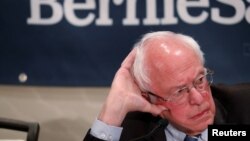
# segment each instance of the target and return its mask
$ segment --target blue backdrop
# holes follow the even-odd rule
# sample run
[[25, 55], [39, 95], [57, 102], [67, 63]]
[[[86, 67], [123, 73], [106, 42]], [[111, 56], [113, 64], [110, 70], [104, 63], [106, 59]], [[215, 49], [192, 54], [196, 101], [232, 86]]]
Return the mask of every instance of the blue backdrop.
[[215, 82], [231, 83], [246, 82], [250, 82], [250, 5], [248, 0], [219, 0], [215, 1], [203, 0], [139, 0], [1, 0], [0, 5], [0, 84], [63, 86], [109, 86], [117, 69], [122, 61], [128, 53], [135, 42], [140, 38], [142, 34], [152, 31], [165, 30], [169, 30], [190, 35], [196, 39], [205, 53], [206, 61], [206, 65], [215, 71]]

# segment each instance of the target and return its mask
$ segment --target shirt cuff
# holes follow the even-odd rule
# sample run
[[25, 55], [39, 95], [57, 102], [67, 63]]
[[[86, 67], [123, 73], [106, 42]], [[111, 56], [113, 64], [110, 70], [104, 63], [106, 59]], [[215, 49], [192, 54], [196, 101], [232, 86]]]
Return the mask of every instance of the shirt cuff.
[[103, 140], [112, 141], [119, 141], [121, 134], [123, 128], [121, 127], [112, 126], [105, 123], [97, 119], [96, 119], [93, 124], [91, 128], [90, 134], [95, 137]]

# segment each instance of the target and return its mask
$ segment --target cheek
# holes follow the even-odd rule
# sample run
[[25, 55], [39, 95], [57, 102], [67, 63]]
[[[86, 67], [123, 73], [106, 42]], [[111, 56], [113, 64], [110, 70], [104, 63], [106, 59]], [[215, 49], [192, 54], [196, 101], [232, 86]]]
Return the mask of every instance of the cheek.
[[188, 113], [190, 113], [189, 108], [188, 109], [186, 105], [185, 107], [177, 108], [176, 109], [171, 111], [172, 116], [177, 117], [175, 118], [180, 118], [180, 117], [184, 118], [188, 116]]
[[162, 115], [166, 118], [172, 121], [185, 122], [187, 120], [188, 116], [189, 112], [190, 113], [189, 109], [190, 111], [190, 108], [188, 108], [188, 105], [183, 105], [177, 106], [169, 104], [163, 104], [163, 106], [167, 107], [169, 110], [163, 113]]
[[212, 95], [210, 94], [209, 98], [208, 96], [208, 101], [210, 105], [210, 109], [213, 115], [215, 115], [215, 105]]
[[[205, 102], [206, 100], [209, 104], [209, 106], [210, 106], [212, 111], [215, 112], [215, 106], [213, 98], [211, 92], [210, 91], [204, 96]], [[210, 89], [209, 88], [209, 90], [210, 90]]]

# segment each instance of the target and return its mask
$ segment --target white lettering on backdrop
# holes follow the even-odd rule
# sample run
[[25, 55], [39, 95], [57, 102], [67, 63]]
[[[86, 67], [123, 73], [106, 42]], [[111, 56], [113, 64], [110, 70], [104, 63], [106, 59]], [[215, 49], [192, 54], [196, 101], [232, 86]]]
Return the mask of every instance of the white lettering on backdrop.
[[[145, 16], [141, 21], [140, 17], [137, 17], [137, 6], [138, 0], [98, 0], [99, 5], [97, 6], [96, 0], [86, 0], [83, 2], [76, 2], [73, 0], [64, 0], [62, 4], [55, 0], [30, 0], [30, 16], [27, 20], [27, 25], [53, 25], [59, 23], [64, 17], [72, 25], [81, 27], [91, 25], [89, 24], [94, 24], [98, 26], [113, 26], [114, 20], [110, 15], [110, 5], [113, 4], [116, 6], [121, 6], [119, 5], [125, 4], [125, 15], [121, 22], [123, 26], [137, 26], [142, 25], [146, 26], [155, 25], [176, 25], [181, 20], [188, 24], [199, 24], [203, 23], [210, 17], [213, 22], [218, 24], [225, 25], [233, 25], [239, 23], [245, 19], [247, 23], [250, 23], [250, 7], [245, 5], [244, 0], [217, 0], [216, 2], [234, 9], [234, 13], [229, 16], [222, 16], [220, 7], [210, 7], [209, 0], [167, 0], [163, 0], [163, 13], [161, 18], [157, 17], [157, 3], [160, 0], [145, 0]], [[44, 7], [48, 7], [52, 10], [50, 17], [42, 17], [42, 10]], [[200, 11], [199, 15], [193, 15], [189, 13], [188, 9], [194, 9], [198, 7]], [[75, 14], [76, 10], [82, 12], [85, 16], [80, 18]], [[177, 15], [175, 15], [175, 8], [177, 12]], [[96, 11], [97, 15], [94, 11]]]

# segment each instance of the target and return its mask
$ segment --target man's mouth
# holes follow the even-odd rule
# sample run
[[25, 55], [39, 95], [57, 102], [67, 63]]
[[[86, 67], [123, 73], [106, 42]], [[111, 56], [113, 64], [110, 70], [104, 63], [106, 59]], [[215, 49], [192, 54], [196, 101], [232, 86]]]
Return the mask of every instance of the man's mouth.
[[194, 119], [192, 120], [203, 118], [204, 116], [208, 114], [209, 110], [209, 108], [206, 109], [199, 113], [191, 117], [191, 119]]

